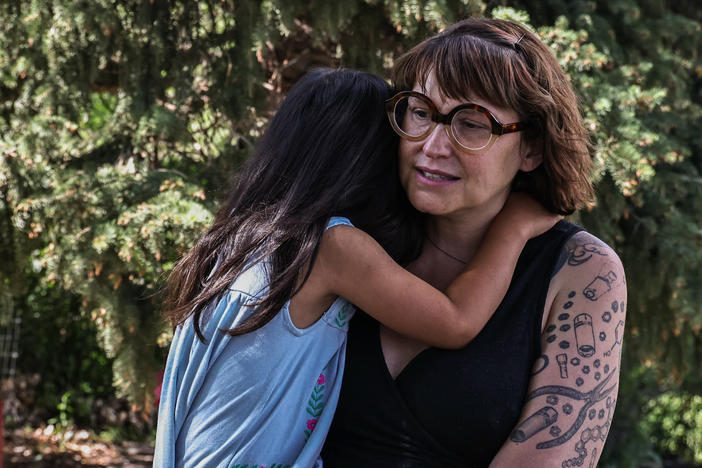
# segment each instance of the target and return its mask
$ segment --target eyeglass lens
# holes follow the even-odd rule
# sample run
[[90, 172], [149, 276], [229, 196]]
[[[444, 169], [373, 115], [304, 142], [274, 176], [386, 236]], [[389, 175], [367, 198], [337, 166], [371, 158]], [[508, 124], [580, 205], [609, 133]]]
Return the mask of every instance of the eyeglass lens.
[[[432, 109], [426, 101], [414, 96], [406, 96], [399, 100], [394, 107], [394, 117], [397, 127], [409, 137], [418, 138], [429, 136], [428, 135], [436, 124], [432, 119]], [[491, 122], [484, 113], [471, 109], [463, 109], [454, 115], [451, 121], [451, 133], [460, 145], [469, 149], [481, 149], [490, 142], [492, 126]]]

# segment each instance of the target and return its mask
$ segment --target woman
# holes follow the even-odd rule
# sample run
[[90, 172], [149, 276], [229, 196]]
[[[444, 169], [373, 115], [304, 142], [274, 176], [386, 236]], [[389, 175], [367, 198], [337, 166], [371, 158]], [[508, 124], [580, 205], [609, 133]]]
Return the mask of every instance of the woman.
[[[338, 408], [323, 454], [325, 466], [429, 467], [434, 466], [549, 467], [596, 466], [611, 423], [617, 393], [626, 299], [623, 266], [613, 250], [579, 227], [564, 221], [526, 244], [502, 304], [475, 340], [461, 350], [439, 350], [394, 332], [359, 313], [349, 335], [347, 367]], [[512, 190], [528, 191], [552, 211], [567, 214], [582, 206], [593, 194], [587, 177], [590, 167], [587, 138], [572, 89], [553, 55], [537, 36], [518, 24], [500, 20], [468, 19], [419, 44], [397, 61], [392, 75], [396, 88], [404, 91], [388, 102], [388, 114], [401, 139], [399, 151], [399, 177], [413, 206], [424, 214], [425, 241], [421, 254], [407, 269], [439, 289], [445, 288], [473, 256], [484, 233]]]

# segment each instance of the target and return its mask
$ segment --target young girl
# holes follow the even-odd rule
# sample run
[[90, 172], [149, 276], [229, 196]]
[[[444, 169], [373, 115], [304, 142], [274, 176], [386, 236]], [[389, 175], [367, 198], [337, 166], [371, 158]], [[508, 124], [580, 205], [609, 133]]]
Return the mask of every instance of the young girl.
[[[255, 154], [239, 174], [233, 190], [211, 227], [174, 269], [169, 285], [169, 318], [176, 327], [165, 371], [159, 410], [154, 466], [219, 467], [320, 467], [319, 454], [336, 406], [344, 363], [347, 326], [356, 306], [397, 331], [437, 347], [456, 348], [466, 345], [481, 329], [504, 296], [524, 242], [551, 227], [557, 218], [526, 197], [514, 196], [489, 230], [478, 253], [447, 291], [447, 296], [401, 268], [406, 263], [416, 257], [425, 241], [397, 179], [396, 140], [382, 106], [392, 91], [381, 78], [351, 70], [317, 70], [306, 75], [290, 92], [268, 128]], [[427, 238], [427, 246], [460, 260], [459, 254], [446, 252]], [[437, 184], [446, 183], [443, 177], [435, 177]]]

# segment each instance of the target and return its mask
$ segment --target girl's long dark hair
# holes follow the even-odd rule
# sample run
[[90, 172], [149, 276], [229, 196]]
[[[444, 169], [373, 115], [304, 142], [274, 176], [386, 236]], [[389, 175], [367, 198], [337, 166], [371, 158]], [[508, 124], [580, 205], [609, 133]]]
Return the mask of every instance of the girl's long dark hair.
[[226, 332], [232, 335], [247, 333], [265, 325], [298, 290], [307, 278], [328, 219], [334, 215], [346, 216], [357, 226], [372, 235], [397, 262], [404, 264], [416, 257], [421, 247], [420, 225], [398, 181], [397, 168], [397, 138], [386, 119], [383, 102], [392, 94], [389, 85], [376, 76], [359, 71], [320, 69], [306, 74], [290, 91], [265, 133], [255, 153], [238, 174], [228, 198], [217, 214], [213, 224], [190, 251], [179, 261], [170, 276], [167, 286], [167, 316], [173, 325], [183, 324], [191, 315], [198, 338], [205, 341], [200, 328], [204, 310], [224, 294], [237, 276], [254, 263], [266, 260], [270, 282], [267, 292], [255, 305], [255, 311], [247, 321]]

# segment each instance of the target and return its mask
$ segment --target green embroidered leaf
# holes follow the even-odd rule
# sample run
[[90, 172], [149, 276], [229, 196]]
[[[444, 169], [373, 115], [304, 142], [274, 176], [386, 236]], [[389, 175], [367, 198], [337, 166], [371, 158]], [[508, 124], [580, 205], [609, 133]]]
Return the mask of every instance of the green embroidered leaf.
[[334, 320], [338, 327], [341, 328], [345, 326], [347, 322], [349, 317], [349, 313], [347, 311], [347, 305], [345, 305], [338, 313]]

